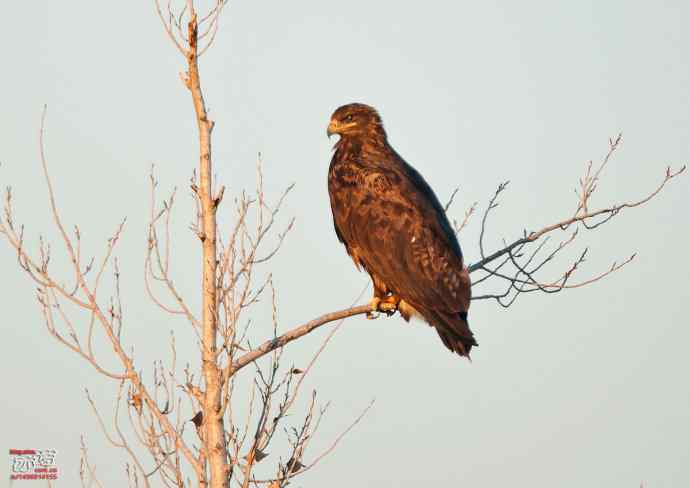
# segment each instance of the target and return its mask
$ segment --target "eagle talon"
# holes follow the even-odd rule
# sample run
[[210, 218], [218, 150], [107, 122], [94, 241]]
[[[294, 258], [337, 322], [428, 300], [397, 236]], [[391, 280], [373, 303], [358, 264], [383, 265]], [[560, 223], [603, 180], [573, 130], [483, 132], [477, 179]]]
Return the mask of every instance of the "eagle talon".
[[367, 318], [371, 320], [378, 318], [382, 312], [383, 313], [390, 317], [396, 313], [397, 309], [398, 301], [397, 297], [391, 296], [384, 297], [386, 298], [373, 297], [370, 303], [371, 310], [367, 314]]
[[384, 313], [389, 317], [395, 314], [397, 310], [397, 304], [395, 303], [387, 302], [383, 302], [378, 305], [378, 310]]
[[371, 301], [370, 302], [370, 306], [371, 310], [366, 314], [367, 319], [372, 320], [376, 319], [380, 316], [378, 312], [380, 311], [379, 307], [381, 303], [381, 299], [377, 297], [373, 297]]

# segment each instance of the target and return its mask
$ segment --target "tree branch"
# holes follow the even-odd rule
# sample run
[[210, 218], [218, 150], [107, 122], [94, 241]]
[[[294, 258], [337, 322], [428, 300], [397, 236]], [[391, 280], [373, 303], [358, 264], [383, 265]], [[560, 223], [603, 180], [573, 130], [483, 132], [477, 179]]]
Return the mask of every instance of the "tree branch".
[[366, 314], [371, 311], [371, 306], [367, 304], [325, 314], [285, 333], [273, 339], [266, 341], [259, 347], [243, 355], [227, 367], [224, 376], [227, 377], [231, 376], [248, 364], [276, 349], [280, 348], [324, 325], [337, 320], [358, 315]]
[[[546, 234], [556, 230], [566, 230], [572, 224], [586, 221], [595, 217], [605, 215], [609, 218], [616, 215], [625, 208], [633, 208], [645, 204], [657, 195], [666, 185], [669, 181], [682, 173], [686, 170], [686, 166], [682, 166], [681, 168], [675, 171], [671, 171], [670, 166], [666, 171], [665, 177], [655, 190], [643, 199], [633, 202], [629, 202], [586, 213], [582, 213], [543, 228], [524, 237], [516, 240], [510, 244], [475, 263], [468, 267], [470, 273], [484, 268], [489, 263], [508, 253], [517, 247], [535, 241]], [[488, 214], [488, 210], [496, 206], [493, 198], [485, 216]], [[496, 195], [505, 188], [505, 184], [497, 191]]]

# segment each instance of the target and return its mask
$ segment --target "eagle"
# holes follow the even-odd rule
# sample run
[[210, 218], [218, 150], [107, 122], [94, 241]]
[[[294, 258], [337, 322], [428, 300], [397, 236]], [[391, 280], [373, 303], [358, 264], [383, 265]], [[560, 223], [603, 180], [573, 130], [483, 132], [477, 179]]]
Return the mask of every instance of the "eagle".
[[371, 277], [374, 289], [369, 319], [379, 312], [391, 315], [398, 311], [406, 321], [416, 315], [435, 328], [444, 345], [453, 352], [469, 358], [470, 349], [477, 344], [466, 320], [471, 298], [471, 282], [457, 238], [438, 199], [426, 180], [390, 146], [380, 115], [373, 107], [359, 102], [338, 107], [332, 115], [327, 131], [328, 136], [339, 135], [328, 171], [328, 187], [335, 232], [358, 269], [363, 268]]

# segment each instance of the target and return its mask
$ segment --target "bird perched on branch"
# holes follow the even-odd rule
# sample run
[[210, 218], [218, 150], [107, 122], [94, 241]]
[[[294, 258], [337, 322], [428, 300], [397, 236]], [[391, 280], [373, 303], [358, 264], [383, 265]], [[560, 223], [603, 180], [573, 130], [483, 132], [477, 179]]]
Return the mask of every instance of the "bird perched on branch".
[[405, 162], [389, 144], [380, 116], [374, 108], [364, 104], [355, 103], [339, 107], [332, 115], [327, 132], [329, 137], [334, 134], [340, 135], [329, 169], [328, 186], [336, 234], [357, 266], [365, 269], [373, 280], [374, 296], [371, 302], [372, 313], [383, 312], [390, 315], [398, 311], [408, 322], [412, 316], [419, 316], [436, 329], [446, 347], [459, 355], [469, 357], [470, 349], [477, 344], [468, 325], [467, 316], [471, 296], [470, 279], [458, 241], [442, 206], [426, 181], [414, 168]]

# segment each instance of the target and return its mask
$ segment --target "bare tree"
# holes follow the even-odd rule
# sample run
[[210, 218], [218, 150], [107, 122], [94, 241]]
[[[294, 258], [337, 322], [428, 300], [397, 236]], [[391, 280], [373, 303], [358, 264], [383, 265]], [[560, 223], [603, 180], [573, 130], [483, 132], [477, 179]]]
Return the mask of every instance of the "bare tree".
[[[235, 198], [233, 225], [224, 239], [217, 232], [216, 217], [226, 190], [213, 182], [212, 137], [214, 122], [208, 117], [197, 60], [213, 45], [226, 0], [220, 0], [205, 14], [198, 13], [192, 0], [175, 12], [168, 2], [166, 9], [156, 0], [156, 9], [170, 41], [185, 58], [186, 71], [181, 78], [190, 95], [198, 127], [199, 163], [190, 184], [197, 215], [190, 228], [199, 239], [202, 253], [202, 310], [197, 314], [188, 304], [173, 282], [170, 221], [177, 200], [175, 191], [159, 203], [155, 173], [151, 172], [151, 201], [144, 278], [148, 296], [164, 313], [183, 317], [199, 341], [199, 372], [189, 366], [179, 369], [174, 335], [170, 340], [169, 362], [156, 361], [152, 368], [153, 382], [146, 382], [131, 350], [122, 341], [124, 319], [120, 287], [120, 272], [114, 250], [125, 228], [125, 220], [117, 225], [99, 262], [84, 260], [81, 228], [65, 228], [44, 151], [45, 109], [41, 121], [39, 144], [43, 173], [48, 186], [49, 210], [72, 268], [72, 285], [68, 285], [51, 271], [51, 245], [41, 238], [38, 254], [32, 256], [24, 242], [24, 226], [15, 221], [11, 188], [7, 189], [0, 232], [17, 256], [17, 263], [38, 288], [37, 297], [49, 333], [100, 373], [118, 384], [112, 431], [87, 390], [87, 398], [109, 442], [129, 457], [126, 473], [130, 487], [151, 486], [155, 481], [169, 487], [283, 486], [331, 453], [345, 434], [363, 417], [371, 404], [322, 452], [313, 454], [308, 450], [328, 405], [319, 405], [313, 391], [298, 425], [284, 426], [288, 414], [292, 413], [305, 378], [337, 328], [333, 328], [304, 370], [283, 363], [284, 346], [324, 325], [371, 311], [368, 304], [353, 306], [321, 316], [279, 334], [276, 292], [270, 275], [258, 271], [276, 255], [292, 227], [293, 219], [279, 228], [279, 213], [292, 185], [271, 204], [264, 195], [261, 163], [257, 167], [257, 189], [251, 196], [243, 192]], [[577, 189], [574, 213], [555, 223], [522, 235], [494, 251], [485, 250], [489, 219], [508, 183], [501, 183], [482, 214], [479, 244], [481, 260], [468, 268], [479, 275], [474, 281], [475, 300], [491, 299], [507, 308], [521, 295], [532, 292], [553, 293], [593, 283], [631, 263], [634, 255], [595, 275], [573, 283], [573, 277], [588, 253], [586, 249], [549, 279], [540, 277], [565, 249], [574, 247], [579, 229], [593, 230], [613, 220], [623, 209], [641, 206], [659, 194], [668, 182], [686, 169], [667, 170], [660, 184], [642, 199], [592, 210], [591, 201], [606, 168], [621, 142], [620, 136], [610, 141], [608, 153], [599, 165], [588, 164]], [[273, 318], [269, 338], [253, 347], [246, 338], [254, 305], [269, 296]], [[286, 450], [272, 467], [257, 471], [257, 465], [269, 455], [269, 447], [282, 433]], [[99, 485], [95, 467], [88, 459], [86, 445], [82, 442], [81, 478], [84, 486]], [[101, 286], [107, 272], [112, 273], [112, 295], [104, 300]], [[113, 350], [113, 357], [104, 358], [94, 347], [95, 341], [103, 341]], [[474, 203], [460, 222], [454, 220], [456, 232], [461, 232], [477, 208]], [[245, 393], [246, 410], [241, 419], [237, 413], [238, 393]], [[550, 236], [571, 230], [559, 243], [549, 248]], [[122, 415], [127, 416], [127, 426], [121, 424]], [[249, 371], [242, 384], [241, 371]], [[445, 209], [453, 203], [454, 192]]]

